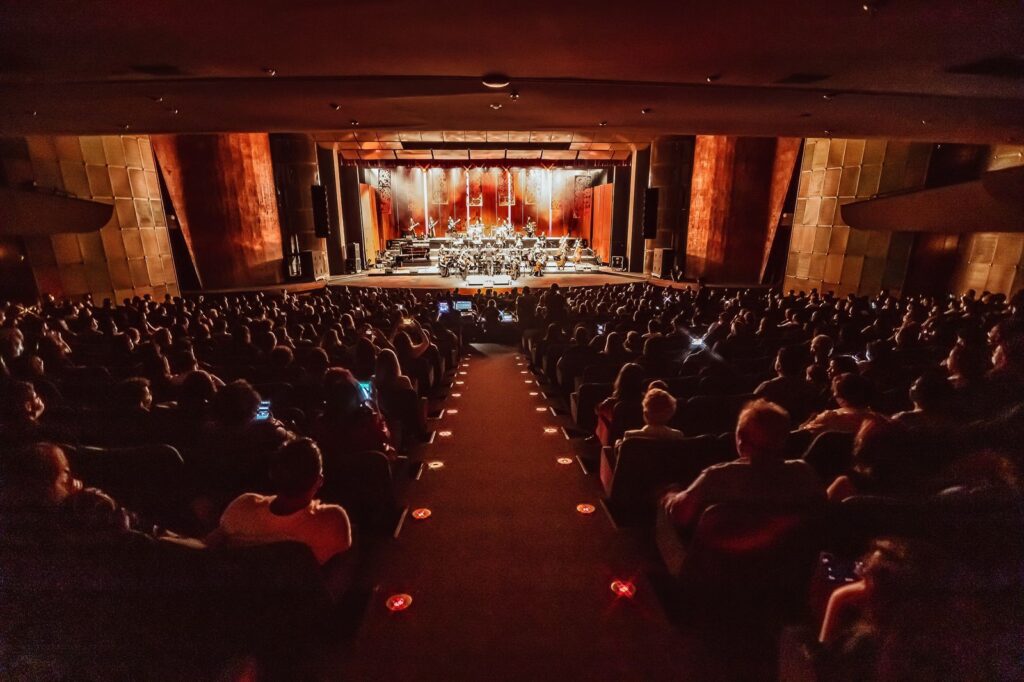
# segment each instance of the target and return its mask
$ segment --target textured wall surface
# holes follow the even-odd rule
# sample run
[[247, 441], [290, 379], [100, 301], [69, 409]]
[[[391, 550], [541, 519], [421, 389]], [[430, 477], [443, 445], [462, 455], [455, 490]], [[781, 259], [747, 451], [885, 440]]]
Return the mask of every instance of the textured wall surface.
[[276, 197], [269, 139], [266, 133], [234, 133], [214, 135], [171, 135], [153, 136], [153, 143], [176, 214], [192, 250], [203, 288], [226, 288], [256, 286], [279, 283], [284, 279], [282, 239]]
[[34, 182], [41, 191], [58, 190], [82, 198], [115, 205], [112, 220], [98, 232], [25, 237], [24, 245], [39, 292], [74, 297], [90, 294], [97, 299], [110, 297], [119, 300], [131, 296], [148, 294], [162, 298], [165, 293], [178, 294], [178, 285], [168, 236], [166, 219], [150, 139], [145, 136], [29, 136], [22, 145], [5, 146], [4, 173], [9, 186]]
[[896, 141], [849, 139], [809, 138], [805, 141], [784, 288], [800, 290], [831, 290], [842, 296], [851, 293], [867, 294], [886, 288], [899, 292], [902, 288], [914, 239], [911, 233], [860, 230], [852, 229], [843, 222], [839, 208], [847, 203], [898, 190], [922, 188], [926, 179], [931, 144]]
[[[956, 292], [971, 289], [1011, 294], [1024, 286], [1024, 276], [1022, 272], [1024, 265], [1024, 233], [975, 233], [961, 237], [956, 270], [953, 279], [953, 288]], [[1024, 165], [1024, 145], [1000, 145], [992, 148], [987, 170], [995, 170]]]

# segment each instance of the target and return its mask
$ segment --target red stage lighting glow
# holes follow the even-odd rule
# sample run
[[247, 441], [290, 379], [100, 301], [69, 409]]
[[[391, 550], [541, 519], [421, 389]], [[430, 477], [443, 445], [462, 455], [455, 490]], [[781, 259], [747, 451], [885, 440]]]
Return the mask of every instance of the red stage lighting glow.
[[422, 520], [426, 519], [430, 517], [432, 513], [430, 509], [426, 508], [418, 508], [411, 512], [412, 517], [418, 520]]
[[596, 511], [596, 507], [593, 505], [585, 503], [577, 505], [576, 510], [581, 514], [587, 515], [592, 514]]
[[636, 587], [631, 581], [615, 580], [610, 584], [610, 588], [616, 596], [626, 598], [631, 598], [635, 596], [636, 592]]
[[572, 459], [568, 457], [560, 457], [556, 459], [556, 462], [561, 465], [568, 465], [572, 464]]
[[547, 434], [554, 434], [558, 432], [558, 429], [555, 427], [545, 427], [544, 429], [544, 433]]
[[402, 593], [391, 595], [386, 601], [386, 606], [390, 611], [395, 612], [402, 611], [408, 608], [411, 604], [413, 599], [411, 595]]

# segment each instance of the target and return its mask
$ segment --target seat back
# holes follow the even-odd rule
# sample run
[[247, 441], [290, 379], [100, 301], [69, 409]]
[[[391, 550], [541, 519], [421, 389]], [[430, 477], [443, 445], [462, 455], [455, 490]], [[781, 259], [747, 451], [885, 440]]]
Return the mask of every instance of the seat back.
[[619, 446], [614, 470], [606, 486], [608, 505], [618, 520], [628, 523], [650, 524], [659, 498], [669, 486], [688, 487], [706, 467], [735, 457], [731, 439], [705, 435], [676, 441], [663, 441], [639, 438], [623, 440]]
[[576, 395], [576, 411], [574, 415], [577, 427], [586, 431], [593, 431], [596, 425], [595, 409], [600, 402], [611, 395], [613, 388], [612, 384], [583, 383]]
[[146, 514], [152, 514], [161, 517], [176, 508], [184, 492], [185, 478], [184, 461], [177, 449], [169, 445], [160, 444], [133, 447], [111, 448], [80, 446], [66, 448], [71, 470], [89, 486], [99, 488], [107, 492], [127, 508]]
[[803, 455], [803, 459], [815, 470], [821, 481], [830, 482], [850, 468], [852, 461], [852, 453], [855, 434], [839, 432], [824, 432], [817, 435], [807, 448]]
[[743, 407], [754, 397], [750, 394], [737, 394], [735, 395], [707, 395], [697, 396], [686, 401], [677, 412], [674, 422], [688, 435], [717, 434], [734, 432], [738, 416]]
[[710, 506], [701, 515], [680, 572], [680, 578], [691, 586], [701, 585], [725, 589], [735, 594], [758, 594], [769, 598], [776, 597], [805, 595], [820, 544], [824, 510], [823, 505], [796, 505], [725, 503]]
[[323, 501], [337, 503], [344, 507], [353, 522], [363, 530], [373, 533], [382, 531], [389, 532], [398, 506], [389, 460], [381, 452], [367, 451], [341, 457], [325, 459], [324, 472], [325, 483], [320, 492], [320, 497]]

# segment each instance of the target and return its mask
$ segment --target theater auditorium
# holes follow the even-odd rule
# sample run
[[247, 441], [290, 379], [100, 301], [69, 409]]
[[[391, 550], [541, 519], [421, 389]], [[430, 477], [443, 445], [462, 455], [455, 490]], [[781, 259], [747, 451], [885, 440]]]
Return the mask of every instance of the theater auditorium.
[[1010, 682], [1024, 677], [1024, 5], [996, 0], [811, 0], [596, 3], [325, 2], [35, 2], [0, 6], [0, 679], [16, 681], [569, 681]]

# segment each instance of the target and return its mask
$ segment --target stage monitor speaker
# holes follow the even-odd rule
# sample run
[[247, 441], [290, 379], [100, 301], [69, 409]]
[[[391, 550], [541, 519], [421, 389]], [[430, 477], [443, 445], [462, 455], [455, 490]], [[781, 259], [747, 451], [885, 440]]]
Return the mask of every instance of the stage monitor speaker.
[[345, 245], [347, 273], [352, 274], [361, 273], [362, 268], [361, 243], [353, 242]]
[[311, 192], [314, 228], [317, 237], [325, 238], [330, 236], [329, 208], [327, 194], [327, 188], [323, 185], [311, 185]]
[[611, 261], [611, 268], [618, 270], [625, 270], [625, 261], [623, 256], [618, 255], [616, 256], [612, 256]]
[[659, 195], [659, 188], [647, 188], [644, 195], [643, 216], [642, 224], [643, 228], [643, 237], [646, 239], [654, 239], [657, 235], [657, 226]]
[[672, 280], [672, 271], [674, 263], [675, 253], [674, 249], [668, 248], [655, 248], [653, 252], [652, 267], [652, 275], [658, 278]]

